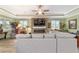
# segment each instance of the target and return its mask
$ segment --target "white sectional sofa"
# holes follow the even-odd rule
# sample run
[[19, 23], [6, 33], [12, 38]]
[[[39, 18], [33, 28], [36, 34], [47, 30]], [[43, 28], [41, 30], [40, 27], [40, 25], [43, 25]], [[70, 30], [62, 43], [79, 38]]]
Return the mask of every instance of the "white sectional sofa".
[[[31, 39], [29, 34], [17, 34], [16, 37], [17, 42], [16, 47], [16, 52], [21, 53], [76, 53], [77, 51], [77, 43], [75, 38], [73, 37], [76, 36], [68, 33], [54, 32], [56, 33], [44, 34], [45, 36], [45, 38], [43, 38], [43, 34], [32, 34], [32, 38]], [[56, 38], [55, 36], [56, 34]]]

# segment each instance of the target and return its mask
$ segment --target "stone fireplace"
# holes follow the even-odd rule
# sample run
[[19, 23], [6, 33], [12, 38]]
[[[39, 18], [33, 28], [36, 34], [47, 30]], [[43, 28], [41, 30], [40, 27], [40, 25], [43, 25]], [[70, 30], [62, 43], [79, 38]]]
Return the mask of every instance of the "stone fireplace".
[[32, 18], [32, 33], [46, 33], [47, 31], [47, 18]]

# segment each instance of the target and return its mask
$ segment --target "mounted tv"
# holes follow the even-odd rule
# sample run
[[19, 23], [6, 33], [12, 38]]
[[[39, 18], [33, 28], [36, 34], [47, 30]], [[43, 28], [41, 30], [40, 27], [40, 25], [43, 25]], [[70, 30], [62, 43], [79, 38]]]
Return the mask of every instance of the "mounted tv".
[[45, 18], [35, 18], [34, 21], [34, 26], [45, 26]]

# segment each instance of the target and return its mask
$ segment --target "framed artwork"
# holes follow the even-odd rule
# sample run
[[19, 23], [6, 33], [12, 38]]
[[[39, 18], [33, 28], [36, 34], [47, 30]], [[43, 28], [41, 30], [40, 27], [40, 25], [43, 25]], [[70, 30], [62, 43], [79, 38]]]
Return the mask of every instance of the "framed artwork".
[[77, 29], [77, 19], [73, 19], [75, 20], [70, 20], [69, 23], [69, 29]]

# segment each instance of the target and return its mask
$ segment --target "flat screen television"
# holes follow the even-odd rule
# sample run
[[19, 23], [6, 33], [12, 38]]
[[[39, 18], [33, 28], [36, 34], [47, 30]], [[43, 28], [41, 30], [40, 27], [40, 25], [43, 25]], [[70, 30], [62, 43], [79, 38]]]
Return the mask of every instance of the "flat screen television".
[[45, 26], [45, 18], [35, 18], [34, 21], [34, 26]]

